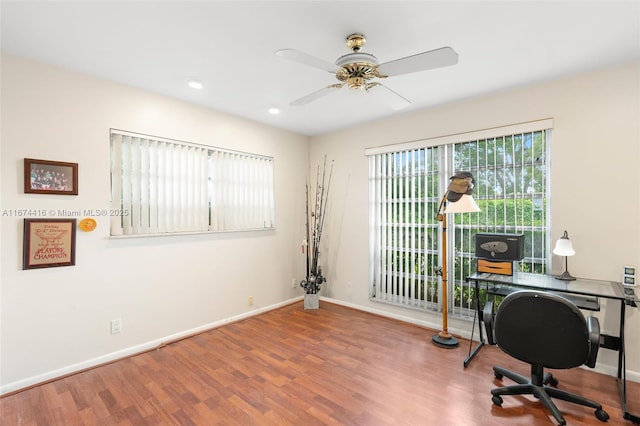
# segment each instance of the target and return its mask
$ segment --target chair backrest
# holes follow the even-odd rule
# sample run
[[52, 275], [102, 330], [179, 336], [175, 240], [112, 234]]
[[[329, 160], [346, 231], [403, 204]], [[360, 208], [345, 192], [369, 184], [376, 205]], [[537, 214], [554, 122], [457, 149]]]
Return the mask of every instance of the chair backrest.
[[495, 338], [498, 345], [504, 352], [524, 362], [540, 365], [544, 367], [562, 369], [577, 367], [585, 363], [589, 356], [590, 350], [589, 333], [585, 318], [574, 303], [556, 294], [526, 290], [521, 290], [510, 294], [503, 299], [496, 314], [495, 321]]

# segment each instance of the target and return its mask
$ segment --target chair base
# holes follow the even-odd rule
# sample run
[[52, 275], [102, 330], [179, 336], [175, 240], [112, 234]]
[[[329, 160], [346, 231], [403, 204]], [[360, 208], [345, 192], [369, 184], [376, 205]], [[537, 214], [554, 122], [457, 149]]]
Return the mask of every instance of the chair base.
[[549, 410], [560, 425], [566, 425], [566, 421], [554, 403], [551, 398], [563, 400], [585, 406], [596, 408], [595, 415], [600, 421], [606, 422], [609, 418], [608, 414], [603, 410], [601, 405], [597, 402], [569, 392], [555, 388], [558, 382], [550, 373], [544, 374], [541, 367], [532, 366], [532, 374], [531, 379], [501, 367], [493, 366], [494, 374], [500, 381], [504, 375], [518, 384], [491, 389], [492, 401], [495, 405], [499, 406], [503, 403], [501, 395], [524, 395], [529, 394], [534, 396], [542, 402], [545, 407]]

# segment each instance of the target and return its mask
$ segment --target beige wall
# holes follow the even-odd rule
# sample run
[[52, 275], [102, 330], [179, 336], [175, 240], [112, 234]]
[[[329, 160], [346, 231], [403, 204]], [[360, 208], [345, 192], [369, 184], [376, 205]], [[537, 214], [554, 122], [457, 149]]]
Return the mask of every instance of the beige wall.
[[[449, 135], [547, 118], [554, 118], [551, 148], [551, 228], [554, 242], [567, 229], [577, 252], [568, 262], [573, 276], [620, 281], [623, 265], [640, 265], [640, 78], [640, 68], [638, 63], [513, 89], [400, 116], [313, 138], [311, 148], [311, 164], [318, 164], [324, 156], [335, 161], [333, 187], [325, 231], [328, 285], [323, 294], [343, 302], [436, 327], [440, 324], [441, 317], [373, 302], [368, 299], [368, 172], [365, 148]], [[618, 304], [613, 302], [600, 315], [603, 330], [618, 333]], [[630, 331], [628, 347], [636, 348], [635, 357], [628, 357], [627, 364], [640, 381], [640, 334]], [[614, 374], [617, 361], [613, 352], [604, 349], [599, 356], [599, 369]], [[628, 330], [640, 330], [640, 311], [627, 309]], [[465, 336], [470, 335], [471, 323], [451, 320], [448, 328]], [[554, 272], [562, 271], [562, 258], [553, 257]]]
[[[109, 127], [271, 156], [275, 157], [276, 231], [109, 240], [109, 218], [98, 218], [98, 229], [89, 233], [78, 231], [76, 266], [23, 271], [21, 264], [22, 242], [22, 217], [1, 216], [1, 242], [0, 383], [4, 392], [156, 345], [164, 340], [236, 318], [302, 296], [301, 288], [291, 286], [291, 278], [302, 279], [304, 272], [298, 246], [304, 234], [304, 187], [308, 170], [309, 138], [102, 80], [11, 57], [2, 57], [2, 119], [1, 124], [2, 212], [18, 209], [76, 210], [109, 208], [110, 192]], [[26, 157], [79, 163], [79, 196], [65, 196], [23, 194], [22, 160]], [[110, 335], [110, 319], [122, 318], [123, 333]], [[248, 307], [248, 296], [254, 296], [255, 306]]]
[[[109, 207], [109, 150], [108, 131], [110, 127], [274, 156], [276, 168], [276, 231], [259, 233], [240, 233], [109, 240], [107, 219], [98, 219], [98, 228], [90, 233], [77, 232], [77, 266], [21, 271], [22, 218], [1, 216], [0, 393], [143, 350], [168, 339], [216, 325], [285, 303], [301, 295], [300, 288], [291, 288], [291, 278], [302, 279], [305, 266], [298, 247], [304, 235], [304, 184], [309, 173], [326, 158], [335, 161], [323, 238], [323, 265], [328, 281], [322, 294], [342, 303], [438, 328], [440, 317], [372, 302], [368, 300], [368, 200], [366, 148], [546, 118], [554, 118], [551, 164], [552, 234], [557, 237], [567, 228], [578, 253], [570, 259], [570, 272], [581, 277], [618, 280], [624, 264], [640, 266], [640, 179], [637, 165], [640, 159], [640, 65], [633, 64], [515, 89], [403, 115], [327, 135], [309, 138], [149, 93], [5, 55], [2, 59], [1, 137], [2, 209], [96, 209]], [[22, 187], [22, 160], [26, 157], [79, 162], [80, 194], [76, 197], [23, 194]], [[617, 306], [599, 313], [604, 330], [617, 332]], [[611, 374], [617, 361], [611, 351], [602, 351], [598, 368]], [[450, 329], [468, 337], [471, 327], [468, 322], [450, 321]], [[628, 329], [640, 330], [640, 311], [628, 311]], [[122, 317], [123, 333], [109, 335], [109, 320]], [[626, 361], [640, 381], [640, 355]], [[640, 348], [640, 335], [631, 332], [628, 346]], [[554, 258], [554, 270], [561, 271], [560, 259]], [[255, 306], [247, 306], [247, 297], [254, 296]]]

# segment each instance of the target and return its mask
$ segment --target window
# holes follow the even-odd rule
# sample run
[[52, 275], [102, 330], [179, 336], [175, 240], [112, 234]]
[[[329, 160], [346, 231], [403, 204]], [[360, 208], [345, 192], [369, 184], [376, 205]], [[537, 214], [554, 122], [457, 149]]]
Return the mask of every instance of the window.
[[274, 221], [273, 158], [226, 150], [111, 129], [111, 175], [112, 197], [111, 235], [139, 235], [193, 232], [228, 231], [273, 228]]
[[470, 171], [475, 177], [474, 197], [482, 212], [449, 215], [447, 232], [449, 303], [453, 316], [472, 317], [473, 287], [466, 282], [466, 277], [475, 270], [475, 235], [482, 232], [511, 233], [525, 233], [525, 259], [518, 264], [521, 271], [544, 273], [547, 269], [549, 256], [548, 209], [547, 195], [549, 186], [548, 157], [551, 120], [534, 122], [460, 135], [391, 146], [368, 149], [370, 192], [370, 299], [419, 309], [436, 311], [440, 309], [440, 280], [436, 273], [442, 238], [437, 215], [438, 206], [452, 175], [459, 171]]

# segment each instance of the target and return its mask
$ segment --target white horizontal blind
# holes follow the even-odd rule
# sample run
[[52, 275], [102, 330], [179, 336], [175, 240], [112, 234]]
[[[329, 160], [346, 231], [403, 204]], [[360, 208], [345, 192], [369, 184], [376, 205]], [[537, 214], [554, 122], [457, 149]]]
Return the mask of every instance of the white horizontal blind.
[[112, 168], [112, 202], [111, 235], [141, 235], [174, 233], [241, 230], [273, 227], [274, 206], [273, 201], [273, 159], [252, 154], [233, 152], [178, 141], [121, 131], [111, 130]]

